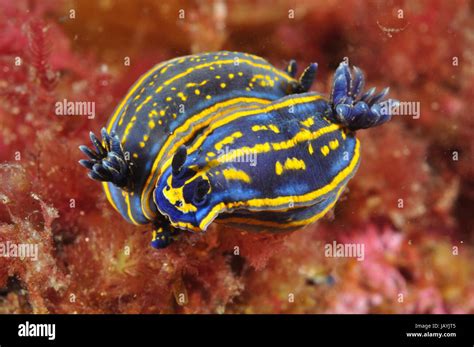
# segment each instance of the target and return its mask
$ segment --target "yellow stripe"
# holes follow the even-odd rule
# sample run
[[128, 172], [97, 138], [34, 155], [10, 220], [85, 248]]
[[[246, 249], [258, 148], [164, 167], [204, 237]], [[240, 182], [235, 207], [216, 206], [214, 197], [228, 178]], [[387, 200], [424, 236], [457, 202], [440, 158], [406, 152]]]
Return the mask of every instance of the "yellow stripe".
[[[142, 191], [141, 200], [142, 209], [145, 216], [150, 220], [152, 219], [151, 209], [148, 204], [152, 186], [151, 183], [160, 162], [164, 156], [166, 154], [175, 152], [177, 148], [188, 141], [194, 135], [194, 131], [187, 136], [181, 136], [181, 139], [170, 148], [168, 148], [173, 140], [180, 137], [180, 133], [185, 133], [192, 125], [196, 131], [206, 126], [216, 118], [223, 116], [219, 112], [223, 109], [233, 105], [237, 105], [241, 103], [249, 103], [270, 104], [269, 100], [257, 98], [240, 97], [227, 100], [223, 102], [217, 103], [195, 115], [186, 120], [182, 125], [174, 130], [174, 136], [168, 138], [155, 158], [152, 168]], [[199, 121], [203, 118], [214, 112], [214, 116], [205, 121]]]
[[245, 224], [259, 226], [263, 226], [272, 227], [280, 229], [284, 229], [308, 225], [316, 221], [321, 218], [330, 210], [334, 207], [343, 191], [346, 186], [344, 185], [339, 189], [333, 202], [326, 207], [326, 208], [317, 214], [309, 218], [302, 220], [294, 221], [286, 223], [280, 223], [247, 218], [242, 218], [236, 217], [224, 219], [218, 222], [221, 224], [225, 224], [229, 222], [239, 224]]
[[[110, 132], [117, 117], [122, 110], [124, 105], [135, 92], [142, 84], [142, 82], [159, 69], [168, 64], [180, 59], [192, 57], [191, 55], [186, 57], [180, 57], [169, 60], [156, 65], [141, 77], [128, 92], [126, 96], [122, 101], [115, 111], [107, 127], [108, 132]], [[249, 55], [249, 57], [261, 59], [266, 64], [258, 64], [248, 60], [238, 58], [239, 64], [243, 62], [251, 66], [269, 70], [288, 81], [295, 81], [295, 79], [282, 72], [270, 65], [267, 61], [260, 57]], [[220, 60], [205, 64], [202, 64], [188, 69], [184, 72], [175, 76], [171, 79], [163, 83], [163, 85], [168, 85], [175, 80], [185, 76], [197, 69], [201, 69], [207, 67], [218, 64], [223, 64], [223, 65], [236, 63], [234, 59], [230, 60]]]
[[306, 170], [306, 165], [304, 161], [304, 160], [296, 158], [297, 157], [290, 157], [292, 158], [287, 158], [283, 165], [278, 161], [277, 160], [276, 167], [276, 171], [277, 175], [281, 175], [285, 170]]
[[229, 203], [220, 203], [216, 205], [202, 221], [199, 228], [203, 229], [220, 213], [226, 210], [230, 210], [239, 207], [274, 207], [287, 205], [291, 202], [296, 203], [302, 203], [313, 200], [327, 193], [332, 190], [353, 172], [359, 160], [360, 154], [360, 143], [358, 139], [356, 139], [356, 144], [353, 157], [349, 165], [344, 169], [338, 173], [330, 183], [316, 190], [300, 196], [287, 196], [274, 198], [254, 199]]
[[113, 207], [116, 211], [120, 213], [119, 209], [118, 208], [112, 198], [111, 195], [108, 184], [107, 182], [102, 182], [103, 188], [106, 194], [107, 199], [109, 202]]
[[323, 98], [319, 95], [312, 95], [304, 97], [296, 98], [291, 98], [279, 103], [274, 103], [267, 107], [259, 109], [253, 110], [247, 110], [231, 114], [229, 117], [223, 118], [209, 126], [206, 130], [188, 150], [188, 155], [193, 152], [197, 149], [201, 147], [202, 143], [206, 140], [207, 136], [216, 129], [233, 121], [240, 118], [257, 114], [271, 112], [285, 107], [298, 105], [299, 104], [312, 102]]
[[268, 126], [266, 125], [255, 125], [251, 127], [252, 131], [256, 132], [261, 131], [265, 131], [270, 130], [276, 133], [278, 133], [280, 132], [278, 127], [277, 126], [273, 124], [269, 124]]
[[312, 116], [308, 118], [304, 121], [299, 122], [304, 126], [309, 127], [311, 126], [314, 125], [314, 117]]
[[[139, 88], [142, 86], [143, 81], [147, 79], [151, 75], [161, 68], [167, 64], [182, 58], [178, 57], [167, 61], [162, 62], [156, 65], [152, 68], [146, 73], [139, 78], [139, 79], [128, 92], [119, 105], [116, 109], [107, 126], [107, 130], [110, 134], [112, 127], [116, 120], [118, 116], [121, 112], [126, 103], [135, 92]], [[103, 188], [106, 194], [106, 196], [109, 202], [117, 212], [121, 213], [120, 212], [117, 206], [113, 200], [107, 183], [103, 181]], [[183, 57], [184, 58], [188, 57]]]
[[[224, 118], [208, 127], [204, 133], [197, 139], [193, 146], [188, 149], [188, 155], [200, 147], [209, 134], [217, 128], [222, 126], [236, 119], [247, 116], [277, 110], [289, 106], [294, 106], [301, 103], [312, 102], [323, 98], [319, 95], [312, 95], [310, 96], [296, 98], [292, 98], [276, 104], [272, 104], [264, 109], [260, 108], [253, 110], [248, 110], [234, 113], [230, 116]], [[173, 153], [180, 146], [175, 146], [171, 150], [167, 150], [167, 145], [172, 139], [168, 138], [167, 143], [163, 146], [161, 151], [154, 164], [150, 174], [142, 191], [141, 202], [142, 208], [146, 217], [150, 219], [148, 215], [147, 215], [149, 207], [147, 202], [149, 199], [149, 194], [151, 193], [150, 184], [151, 179], [155, 172], [159, 161], [162, 157], [164, 152]], [[202, 115], [198, 114], [196, 121], [193, 117], [183, 124], [190, 123], [184, 128], [186, 129], [195, 122], [207, 114]], [[161, 172], [165, 171], [171, 162], [169, 161], [163, 165]], [[201, 112], [204, 113], [218, 105], [225, 104], [226, 102], [219, 104], [217, 104]], [[183, 139], [179, 145], [183, 144], [188, 139]], [[227, 102], [230, 102], [237, 99], [232, 99]], [[206, 121], [206, 126], [209, 124]]]
[[[202, 146], [202, 143], [212, 131], [236, 119], [247, 116], [272, 111], [289, 106], [307, 102], [311, 102], [323, 98], [319, 95], [313, 95], [299, 98], [293, 98], [277, 104], [272, 104], [265, 108], [260, 108], [253, 110], [248, 110], [234, 113], [227, 117], [222, 118], [221, 120], [210, 125], [206, 129], [195, 142], [192, 146], [188, 148], [188, 156]], [[149, 220], [147, 215], [146, 208], [149, 208], [148, 204], [144, 202], [147, 201], [151, 190], [149, 186], [151, 178], [155, 173], [158, 162], [158, 156], [154, 163], [153, 167], [142, 192], [141, 201], [142, 209]], [[308, 133], [316, 138], [321, 135], [334, 130], [338, 129], [339, 125], [332, 125], [321, 129], [313, 134], [306, 130]], [[176, 144], [172, 150], [167, 150], [167, 145], [163, 146], [159, 156], [159, 160], [163, 156], [161, 152], [173, 153], [181, 144], [186, 142], [187, 138], [183, 138], [179, 144]], [[169, 167], [172, 158], [171, 157], [160, 167], [162, 173]], [[270, 145], [266, 146], [259, 145], [258, 152], [267, 152], [271, 150]], [[284, 149], [282, 145], [287, 143], [289, 141], [285, 141], [282, 143], [277, 143], [276, 145]], [[210, 161], [208, 168], [212, 167], [212, 163]], [[214, 160], [213, 163], [218, 163], [218, 160]], [[194, 121], [191, 117], [188, 121]], [[169, 137], [167, 142], [172, 141]], [[273, 149], [277, 150], [275, 145]]]
[[[257, 154], [270, 152], [271, 150], [275, 151], [286, 150], [294, 147], [300, 143], [308, 141], [312, 141], [326, 134], [339, 130], [341, 126], [337, 124], [332, 124], [332, 125], [325, 127], [313, 132], [309, 132], [308, 130], [304, 129], [300, 132], [296, 134], [293, 138], [279, 142], [269, 143], [264, 143], [256, 144], [252, 147], [246, 146], [235, 149], [235, 151], [242, 153], [248, 153], [248, 152]], [[215, 160], [219, 161], [219, 158]], [[284, 165], [287, 165], [286, 161]], [[292, 166], [289, 163], [288, 166]], [[290, 167], [284, 167], [287, 169]]]
[[139, 79], [128, 92], [115, 111], [107, 126], [107, 130], [109, 133], [112, 129], [113, 124], [114, 124], [116, 119], [121, 112], [125, 104], [135, 92], [142, 84], [142, 82], [155, 72], [166, 64], [171, 62], [177, 59], [176, 57], [175, 59], [169, 60], [156, 65], [152, 68]]
[[235, 139], [241, 138], [244, 135], [239, 131], [238, 131], [226, 137], [222, 140], [218, 142], [214, 145], [214, 148], [218, 151], [220, 151], [225, 145], [229, 145], [233, 143], [234, 143]]
[[280, 132], [279, 128], [275, 125], [273, 124], [271, 124], [267, 127], [271, 128], [269, 129], [276, 133], [279, 133]]
[[143, 81], [155, 72], [163, 67], [168, 64], [168, 65], [178, 60], [183, 59], [188, 59], [195, 56], [193, 55], [187, 55], [189, 56], [181, 57], [173, 58], [173, 59], [162, 62], [156, 65], [143, 75], [139, 79], [128, 92], [115, 111], [107, 127], [108, 132], [110, 132], [115, 121], [118, 116], [121, 112], [125, 104], [135, 92], [138, 88], [142, 86]]
[[127, 207], [127, 214], [129, 218], [132, 222], [133, 224], [138, 225], [140, 224], [134, 219], [132, 214], [131, 211], [130, 201], [129, 197], [129, 193], [127, 192], [125, 192], [125, 200]]
[[[244, 56], [252, 58], [258, 60], [268, 63], [268, 61], [263, 58], [252, 54], [246, 53], [244, 53]], [[231, 52], [234, 53], [239, 54], [239, 52], [233, 51], [235, 52]]]
[[222, 172], [223, 176], [228, 180], [239, 180], [247, 183], [251, 183], [252, 179], [250, 177], [245, 171], [236, 169], [234, 168], [230, 168], [228, 169], [224, 169]]
[[[293, 138], [279, 142], [268, 143], [268, 142], [255, 144], [255, 145], [251, 147], [246, 146], [233, 149], [238, 153], [247, 153], [260, 154], [275, 151], [287, 150], [296, 146], [303, 142], [312, 141], [326, 134], [339, 130], [341, 126], [337, 124], [331, 124], [331, 125], [312, 132], [306, 129], [302, 129], [302, 131], [296, 134]], [[228, 154], [222, 154], [222, 155], [208, 162], [204, 168], [201, 168], [201, 171], [205, 172], [217, 166], [223, 162]], [[278, 161], [276, 164], [275, 172], [279, 175], [285, 170], [291, 169], [291, 162], [286, 161], [283, 167]], [[164, 171], [171, 165], [172, 158], [169, 158], [163, 165], [162, 171]], [[190, 149], [187, 154], [192, 153]]]
[[[110, 192], [109, 187], [107, 182], [102, 182], [103, 188], [106, 194], [106, 196], [109, 202], [118, 213], [121, 213], [113, 200]], [[127, 214], [132, 223], [136, 225], [140, 224], [134, 219], [132, 214], [131, 212], [131, 208], [129, 198], [129, 194], [125, 192], [125, 200], [127, 207]]]
[[[130, 98], [136, 91], [136, 90], [142, 86], [143, 81], [153, 74], [158, 70], [167, 64], [174, 62], [178, 60], [188, 58], [193, 56], [189, 56], [185, 57], [179, 57], [157, 64], [146, 73], [140, 77], [138, 81], [131, 88], [116, 109], [107, 126], [107, 131], [110, 133], [119, 115], [122, 111], [126, 103]], [[106, 194], [108, 200], [116, 211], [120, 212], [113, 200], [107, 183], [103, 182], [103, 187]], [[295, 80], [274, 68], [270, 68], [273, 72], [281, 76], [285, 79], [289, 81]], [[269, 69], [269, 67], [264, 65], [252, 63], [251, 61], [248, 61], [250, 66], [261, 67], [265, 69]], [[151, 210], [147, 211], [146, 212], [144, 208], [144, 216], [151, 220], [149, 215], [148, 214]], [[256, 56], [250, 55], [251, 57], [261, 59], [263, 62], [268, 63], [264, 59]], [[150, 180], [151, 180], [152, 174], [148, 177], [146, 186], [148, 185]], [[141, 199], [143, 207], [144, 191], [143, 191]], [[239, 63], [247, 61], [246, 60], [238, 59]], [[155, 164], [161, 159], [155, 160]], [[154, 170], [157, 169], [154, 164]], [[235, 60], [231, 60], [232, 64]], [[219, 62], [217, 60], [214, 64]]]
[[[154, 91], [157, 92], [164, 86], [168, 86], [175, 81], [184, 77], [188, 75], [197, 70], [203, 69], [215, 65], [227, 65], [234, 64], [237, 60], [232, 59], [228, 60], [219, 60], [208, 63], [203, 64], [188, 68], [187, 70], [179, 74], [178, 74], [164, 82], [161, 86]], [[295, 80], [283, 72], [278, 70], [269, 64], [261, 64], [255, 63], [249, 60], [243, 59], [238, 59], [237, 61], [239, 64], [244, 63], [253, 67], [259, 68], [271, 71], [275, 74], [290, 82], [295, 81]]]

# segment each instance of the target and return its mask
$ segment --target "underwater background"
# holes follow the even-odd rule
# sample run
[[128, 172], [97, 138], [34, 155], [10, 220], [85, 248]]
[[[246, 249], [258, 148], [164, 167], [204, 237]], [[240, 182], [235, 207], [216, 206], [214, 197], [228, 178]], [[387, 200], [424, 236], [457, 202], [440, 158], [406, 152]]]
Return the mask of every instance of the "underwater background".
[[[0, 0], [0, 244], [38, 244], [37, 260], [4, 255], [0, 256], [0, 313], [474, 313], [474, 139], [474, 1], [298, 1], [294, 0], [136, 1], [52, 1]], [[328, 93], [335, 68], [345, 56], [366, 73], [367, 86], [391, 86], [391, 97], [419, 106], [419, 112], [396, 116], [383, 126], [358, 133], [362, 150], [360, 169], [329, 216], [305, 229], [283, 234], [249, 233], [213, 224], [205, 235], [184, 233], [181, 239], [162, 251], [150, 248], [150, 227], [129, 225], [108, 203], [99, 183], [90, 180], [77, 161], [83, 157], [77, 146], [87, 142], [89, 131], [99, 132], [136, 78], [159, 62], [182, 55], [226, 49], [258, 54], [282, 70], [291, 59], [297, 59], [300, 69], [314, 61], [320, 65], [312, 90]], [[94, 102], [96, 117], [56, 115], [55, 104], [64, 100]], [[326, 257], [325, 246], [334, 242], [364, 244], [365, 259]]]

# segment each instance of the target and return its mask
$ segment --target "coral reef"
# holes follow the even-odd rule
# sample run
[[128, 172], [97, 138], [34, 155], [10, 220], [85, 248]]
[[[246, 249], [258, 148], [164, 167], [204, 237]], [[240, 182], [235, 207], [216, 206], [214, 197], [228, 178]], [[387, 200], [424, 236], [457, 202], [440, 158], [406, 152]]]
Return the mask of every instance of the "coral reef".
[[[474, 231], [471, 213], [474, 207], [473, 137], [474, 59], [473, 31], [474, 7], [467, 1], [390, 1], [358, 2], [280, 1], [270, 4], [264, 1], [137, 1], [16, 1], [0, 0], [0, 244], [38, 245], [37, 259], [0, 256], [0, 313], [474, 313]], [[329, 91], [329, 78], [344, 55], [365, 70], [372, 86], [391, 85], [394, 97], [420, 106], [418, 117], [412, 110], [379, 128], [361, 133], [362, 157], [361, 167], [331, 216], [310, 227], [288, 234], [251, 234], [214, 224], [205, 235], [184, 235], [167, 249], [157, 251], [149, 246], [149, 228], [128, 225], [107, 202], [99, 184], [89, 180], [77, 162], [82, 156], [77, 147], [88, 138], [88, 131], [99, 131], [131, 84], [155, 63], [179, 55], [222, 48], [259, 54], [281, 68], [293, 57], [303, 66], [313, 60], [319, 63], [318, 79], [313, 89]], [[94, 102], [96, 117], [56, 115], [55, 104], [64, 100]], [[365, 259], [327, 257], [324, 250], [331, 242], [364, 244]]]

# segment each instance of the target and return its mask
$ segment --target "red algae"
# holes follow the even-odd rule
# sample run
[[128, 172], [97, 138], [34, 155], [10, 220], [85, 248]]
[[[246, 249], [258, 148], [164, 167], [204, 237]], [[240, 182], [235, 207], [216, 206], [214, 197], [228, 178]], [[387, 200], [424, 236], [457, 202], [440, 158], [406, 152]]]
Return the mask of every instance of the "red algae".
[[[366, 228], [342, 231], [330, 225], [326, 225], [292, 235], [285, 250], [271, 260], [263, 272], [252, 271], [248, 273], [246, 289], [242, 294], [244, 300], [233, 307], [236, 311], [274, 313], [468, 313], [473, 311], [472, 300], [472, 269], [467, 265], [473, 261], [472, 249], [467, 249], [461, 244], [457, 244], [464, 256], [454, 255], [455, 251], [450, 240], [438, 233], [434, 235], [412, 234], [405, 235], [386, 225], [379, 227], [370, 223]], [[325, 246], [334, 242], [365, 244], [364, 260], [325, 257]], [[272, 287], [266, 286], [268, 281], [274, 282]]]
[[[263, 1], [218, 1], [190, 5], [184, 1], [159, 3], [143, 0], [138, 4], [104, 1], [71, 3], [59, 1], [0, 1], [0, 201], [0, 245], [31, 245], [29, 257], [0, 256], [0, 313], [474, 313], [474, 237], [472, 219], [474, 195], [472, 102], [474, 89], [472, 30], [474, 15], [468, 1], [420, 1], [357, 2], [279, 1], [271, 11]], [[150, 227], [128, 225], [108, 203], [100, 185], [88, 179], [77, 161], [82, 157], [77, 147], [104, 125], [126, 91], [141, 74], [160, 61], [193, 52], [232, 49], [261, 55], [281, 69], [293, 57], [301, 66], [315, 60], [320, 66], [314, 90], [330, 91], [330, 77], [337, 63], [345, 56], [366, 72], [368, 82], [376, 86], [391, 85], [394, 97], [419, 106], [419, 115], [412, 109], [383, 126], [360, 133], [362, 156], [361, 167], [331, 215], [314, 225], [288, 234], [247, 233], [214, 223], [206, 234], [185, 234], [163, 251], [150, 248]], [[55, 115], [55, 104], [64, 100], [94, 102], [96, 117]], [[364, 259], [331, 256], [324, 250], [335, 244], [364, 245]]]

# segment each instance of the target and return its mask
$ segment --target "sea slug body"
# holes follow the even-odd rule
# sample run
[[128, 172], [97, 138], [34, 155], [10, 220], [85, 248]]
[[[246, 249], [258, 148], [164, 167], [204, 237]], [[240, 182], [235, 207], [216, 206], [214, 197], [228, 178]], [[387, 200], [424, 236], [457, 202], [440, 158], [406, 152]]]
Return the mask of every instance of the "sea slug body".
[[391, 108], [398, 103], [393, 100], [384, 100], [389, 88], [376, 95], [374, 87], [362, 95], [364, 80], [361, 70], [355, 67], [352, 74], [345, 61], [336, 69], [331, 97], [309, 91], [317, 69], [317, 64], [310, 64], [297, 80], [296, 63], [292, 60], [285, 71], [278, 70], [262, 58], [245, 53], [223, 51], [176, 58], [157, 65], [138, 80], [115, 110], [99, 139], [91, 132], [91, 139], [95, 149], [79, 147], [90, 158], [79, 162], [89, 170], [89, 177], [102, 182], [107, 198], [115, 209], [130, 223], [154, 225], [152, 245], [158, 248], [166, 247], [181, 229], [192, 231], [205, 231], [211, 222], [226, 223], [246, 230], [275, 232], [298, 229], [319, 219], [334, 206], [347, 183], [354, 176], [360, 161], [360, 144], [355, 135], [357, 130], [376, 126], [390, 120]]

